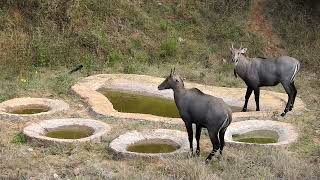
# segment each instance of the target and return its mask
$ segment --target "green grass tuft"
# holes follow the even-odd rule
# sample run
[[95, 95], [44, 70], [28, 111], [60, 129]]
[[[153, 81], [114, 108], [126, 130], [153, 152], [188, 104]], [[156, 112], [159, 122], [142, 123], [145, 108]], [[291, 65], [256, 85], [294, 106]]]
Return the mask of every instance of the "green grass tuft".
[[26, 135], [23, 134], [23, 132], [20, 132], [16, 134], [11, 141], [11, 143], [18, 144], [23, 144], [27, 143], [27, 139]]
[[171, 38], [166, 40], [165, 40], [161, 43], [160, 48], [160, 56], [164, 58], [166, 57], [170, 57], [175, 56], [178, 48], [178, 44], [176, 39]]

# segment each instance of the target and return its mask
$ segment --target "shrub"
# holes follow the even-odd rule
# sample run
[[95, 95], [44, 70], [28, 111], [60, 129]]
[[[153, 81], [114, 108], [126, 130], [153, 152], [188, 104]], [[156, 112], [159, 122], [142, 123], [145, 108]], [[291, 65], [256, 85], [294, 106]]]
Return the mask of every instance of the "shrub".
[[90, 53], [89, 53], [85, 55], [82, 61], [84, 67], [84, 71], [85, 70], [87, 75], [89, 75], [95, 70], [96, 70], [99, 64], [97, 61], [96, 57]]
[[139, 50], [134, 52], [134, 57], [135, 61], [139, 62], [143, 62], [144, 63], [148, 61], [148, 55], [145, 51]]
[[107, 62], [106, 60], [107, 65], [112, 66], [116, 63], [122, 60], [123, 60], [124, 56], [121, 51], [115, 50], [111, 50], [108, 56], [107, 57]]
[[163, 57], [171, 57], [176, 55], [177, 49], [178, 47], [177, 40], [172, 38], [170, 39], [168, 39], [162, 42], [160, 46], [160, 56]]
[[163, 31], [166, 31], [168, 28], [168, 22], [165, 20], [161, 19], [160, 22], [159, 27], [160, 25], [160, 29]]

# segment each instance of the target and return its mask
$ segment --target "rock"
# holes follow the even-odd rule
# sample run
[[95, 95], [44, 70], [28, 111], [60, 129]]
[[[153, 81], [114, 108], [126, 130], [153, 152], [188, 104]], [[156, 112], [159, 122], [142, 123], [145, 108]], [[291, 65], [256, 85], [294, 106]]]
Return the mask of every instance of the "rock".
[[80, 173], [80, 168], [76, 168], [73, 170], [73, 174], [76, 176], [78, 176]]
[[185, 42], [185, 39], [184, 39], [180, 37], [178, 39], [179, 42]]
[[54, 179], [58, 179], [59, 177], [59, 175], [55, 173], [53, 175]]

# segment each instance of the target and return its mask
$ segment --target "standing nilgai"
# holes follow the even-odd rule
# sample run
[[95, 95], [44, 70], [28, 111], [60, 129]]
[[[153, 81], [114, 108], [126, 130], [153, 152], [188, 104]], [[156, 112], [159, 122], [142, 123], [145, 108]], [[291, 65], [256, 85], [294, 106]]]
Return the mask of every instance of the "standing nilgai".
[[174, 99], [180, 115], [185, 124], [188, 134], [190, 146], [191, 153], [193, 154], [193, 136], [192, 123], [196, 124], [196, 138], [197, 144], [196, 153], [199, 157], [200, 153], [200, 146], [199, 142], [202, 128], [207, 128], [209, 135], [211, 141], [213, 146], [213, 150], [206, 159], [206, 163], [208, 163], [219, 149], [221, 155], [225, 143], [224, 138], [225, 132], [232, 120], [232, 112], [228, 105], [221, 99], [205, 94], [198, 89], [194, 88], [190, 89], [185, 89], [183, 81], [179, 76], [180, 75], [175, 74], [175, 70], [171, 71], [170, 75], [158, 86], [159, 90], [169, 89], [173, 89], [174, 93]]
[[285, 90], [288, 95], [288, 100], [284, 111], [280, 116], [285, 116], [287, 112], [292, 110], [297, 93], [296, 88], [294, 84], [294, 79], [300, 68], [300, 62], [296, 59], [291, 57], [285, 56], [278, 57], [274, 58], [250, 58], [246, 57], [247, 48], [242, 48], [238, 49], [234, 48], [232, 43], [232, 47], [230, 48], [232, 56], [232, 62], [235, 66], [234, 73], [236, 77], [237, 73], [244, 81], [247, 85], [247, 89], [245, 97], [245, 103], [242, 111], [245, 112], [247, 108], [248, 101], [253, 90], [254, 91], [256, 104], [256, 111], [260, 111], [259, 104], [260, 87], [265, 86], [274, 86], [281, 83]]

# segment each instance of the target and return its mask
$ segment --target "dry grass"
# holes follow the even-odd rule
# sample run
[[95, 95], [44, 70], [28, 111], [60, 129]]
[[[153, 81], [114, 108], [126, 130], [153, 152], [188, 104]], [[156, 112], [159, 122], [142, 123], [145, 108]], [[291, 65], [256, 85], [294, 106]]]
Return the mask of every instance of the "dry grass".
[[[28, 143], [24, 144], [13, 144], [11, 140], [15, 134], [21, 131], [25, 123], [14, 123], [5, 121], [1, 121], [0, 162], [1, 178], [12, 178], [27, 179], [31, 178], [40, 179], [50, 179], [56, 176], [65, 179], [84, 179], [88, 178], [99, 179], [135, 179], [221, 179], [249, 178], [253, 179], [270, 178], [307, 179], [319, 177], [319, 155], [302, 153], [298, 149], [293, 151], [286, 149], [255, 147], [226, 147], [224, 155], [221, 159], [215, 159], [213, 163], [209, 166], [204, 164], [204, 159], [211, 149], [211, 145], [205, 133], [202, 136], [201, 146], [202, 148], [202, 154], [200, 158], [180, 159], [179, 157], [172, 159], [136, 159], [118, 160], [107, 147], [108, 143], [119, 135], [129, 130], [149, 128], [171, 128], [184, 130], [184, 127], [158, 123], [138, 122], [127, 120], [108, 119], [100, 119], [112, 124], [113, 129], [110, 136], [104, 137], [102, 143], [88, 143], [80, 145], [61, 146], [59, 145], [43, 146]], [[305, 139], [301, 139], [292, 148], [296, 146], [303, 146]], [[294, 121], [301, 120], [299, 118]]]

